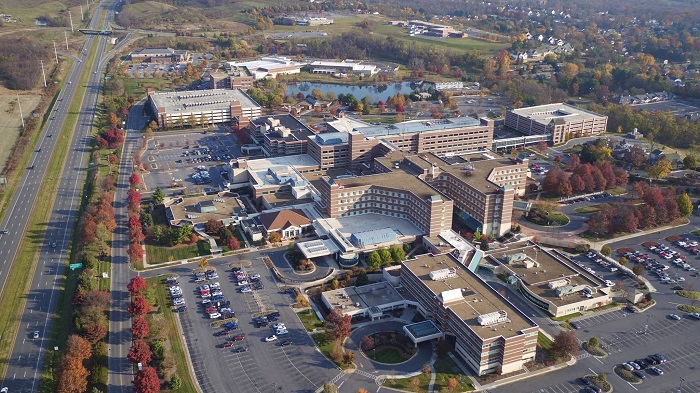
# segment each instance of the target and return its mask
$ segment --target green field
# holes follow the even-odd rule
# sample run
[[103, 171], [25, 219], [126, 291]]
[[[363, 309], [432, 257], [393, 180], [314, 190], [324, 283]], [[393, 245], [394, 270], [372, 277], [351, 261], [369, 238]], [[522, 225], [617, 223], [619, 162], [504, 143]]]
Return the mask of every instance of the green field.
[[199, 240], [196, 244], [184, 245], [180, 245], [173, 247], [169, 247], [147, 244], [146, 249], [147, 260], [149, 264], [157, 264], [172, 261], [210, 255], [209, 250], [210, 246], [208, 242]]
[[371, 359], [378, 362], [388, 364], [397, 364], [406, 361], [401, 355], [400, 351], [395, 348], [384, 348], [373, 354], [367, 356]]
[[[436, 379], [433, 388], [434, 392], [452, 391], [459, 392], [465, 392], [475, 390], [469, 377], [462, 373], [459, 367], [448, 356], [437, 360], [433, 366], [436, 373]], [[395, 389], [421, 393], [428, 392], [428, 386], [431, 378], [431, 374], [421, 374], [416, 377], [396, 379], [387, 379], [382, 386]], [[454, 390], [448, 390], [448, 382], [452, 377], [457, 381], [457, 385]], [[417, 381], [417, 387], [414, 383], [413, 380]]]
[[170, 87], [172, 83], [169, 78], [128, 78], [124, 77], [124, 88], [127, 95], [137, 98], [137, 100], [146, 97], [146, 88], [151, 87], [156, 91], [161, 91]]
[[[6, 27], [21, 26], [35, 26], [35, 19], [41, 16], [46, 15], [57, 16], [61, 11], [66, 9], [66, 5], [58, 1], [34, 0], [3, 0], [0, 4], [0, 13], [9, 14], [14, 18], [19, 19], [19, 23], [5, 24]], [[74, 17], [74, 21], [80, 21], [80, 16], [78, 12]]]
[[299, 318], [307, 330], [308, 331], [312, 331], [315, 329], [319, 329], [324, 327], [323, 322], [320, 321], [313, 310], [307, 309], [308, 310], [301, 311], [297, 313]]

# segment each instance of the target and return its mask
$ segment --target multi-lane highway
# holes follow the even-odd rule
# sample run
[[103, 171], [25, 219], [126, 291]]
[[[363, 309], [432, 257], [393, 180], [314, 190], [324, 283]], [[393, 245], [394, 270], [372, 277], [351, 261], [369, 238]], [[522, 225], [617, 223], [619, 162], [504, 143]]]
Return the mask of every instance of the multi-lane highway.
[[[82, 194], [91, 142], [90, 135], [99, 93], [106, 39], [98, 36], [88, 36], [79, 62], [75, 63], [68, 75], [68, 81], [59, 96], [59, 100], [44, 130], [36, 151], [13, 199], [0, 229], [6, 229], [9, 233], [0, 236], [0, 287], [4, 287], [7, 274], [17, 253], [21, 240], [26, 237], [27, 222], [35, 202], [37, 190], [48, 182], [58, 182], [58, 190], [44, 235], [24, 239], [28, 241], [39, 241], [42, 245], [26, 303], [3, 382], [0, 386], [8, 387], [10, 392], [33, 392], [38, 390], [45, 352], [47, 348], [59, 292], [63, 283], [65, 263], [73, 229]], [[70, 147], [60, 179], [45, 179], [46, 168], [58, 138], [71, 138]], [[76, 91], [84, 87], [86, 91], [81, 107], [76, 127], [72, 135], [58, 135]], [[105, 5], [100, 5], [89, 24], [92, 29], [98, 27]], [[96, 61], [91, 68], [87, 68], [86, 59], [93, 45], [98, 45]], [[78, 86], [80, 76], [84, 73], [90, 73], [87, 86]], [[108, 8], [107, 21], [113, 17], [113, 10]], [[34, 338], [33, 331], [39, 331], [38, 338]]]

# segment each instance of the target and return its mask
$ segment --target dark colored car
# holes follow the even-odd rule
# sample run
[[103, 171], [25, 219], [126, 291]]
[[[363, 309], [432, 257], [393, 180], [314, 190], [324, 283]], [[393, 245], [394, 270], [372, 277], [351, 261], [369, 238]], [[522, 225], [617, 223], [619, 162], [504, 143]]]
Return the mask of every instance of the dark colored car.
[[581, 329], [581, 325], [577, 322], [570, 322], [571, 327], [574, 329]]
[[281, 314], [278, 312], [272, 312], [267, 315], [269, 319], [271, 317], [275, 317], [279, 318]]
[[280, 342], [280, 346], [286, 346], [293, 345], [293, 342], [290, 340], [285, 340]]
[[646, 377], [645, 373], [644, 372], [635, 370], [633, 373], [634, 375], [641, 379], [645, 379]]
[[184, 312], [186, 310], [186, 306], [179, 306], [181, 307], [174, 308], [173, 311], [174, 312], [178, 313], [180, 312]]
[[221, 347], [224, 348], [229, 348], [234, 346], [235, 345], [234, 342], [227, 342], [223, 343]]
[[226, 335], [227, 335], [231, 332], [228, 330], [222, 330], [224, 331], [220, 331], [214, 334], [214, 335], [218, 337]]
[[232, 338], [233, 341], [241, 341], [245, 339], [245, 336], [243, 335], [237, 335]]
[[250, 349], [246, 346], [243, 346], [236, 348], [234, 351], [237, 353], [247, 352]]

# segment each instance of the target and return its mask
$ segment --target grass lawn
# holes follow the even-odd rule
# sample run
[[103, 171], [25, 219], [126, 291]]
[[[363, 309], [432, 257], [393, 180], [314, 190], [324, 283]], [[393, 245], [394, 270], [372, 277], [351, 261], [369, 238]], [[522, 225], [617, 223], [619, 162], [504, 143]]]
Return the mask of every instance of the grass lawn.
[[348, 369], [344, 364], [334, 361], [330, 354], [334, 344], [333, 340], [325, 333], [319, 333], [311, 335], [316, 345], [321, 352], [330, 360], [338, 366], [344, 369]]
[[681, 296], [685, 298], [696, 300], [700, 299], [700, 292], [691, 290], [682, 290], [675, 292], [680, 296]]
[[196, 393], [195, 384], [190, 375], [185, 352], [185, 348], [175, 322], [177, 314], [172, 312], [170, 308], [166, 307], [167, 303], [167, 294], [164, 285], [162, 285], [160, 276], [146, 279], [149, 289], [146, 296], [150, 304], [153, 299], [160, 307], [157, 312], [149, 313], [147, 317], [151, 324], [155, 322], [159, 326], [163, 326], [163, 329], [170, 344], [171, 350], [177, 370], [176, 374], [180, 377], [183, 386], [170, 392], [183, 393]]
[[170, 79], [165, 77], [157, 78], [134, 78], [124, 77], [124, 88], [126, 93], [130, 96], [135, 97], [137, 100], [146, 97], [146, 88], [153, 87], [156, 91], [160, 91], [170, 87], [172, 83]]
[[156, 264], [178, 260], [210, 255], [209, 250], [210, 246], [208, 242], [201, 240], [195, 244], [181, 245], [170, 247], [148, 244], [146, 246], [147, 260], [149, 264]]
[[560, 322], [561, 321], [568, 321], [571, 319], [583, 315], [579, 312], [575, 312], [577, 313], [574, 313], [559, 317], [552, 317], [551, 319], [554, 321]]
[[700, 238], [700, 229], [696, 229], [690, 232], [690, 233], [695, 236], [699, 236]]
[[[434, 365], [436, 373], [436, 379], [433, 391], [438, 392], [447, 391], [447, 385], [449, 380], [453, 378], [457, 381], [457, 385], [454, 391], [459, 392], [472, 391], [474, 388], [469, 377], [463, 374], [458, 366], [448, 357], [437, 359]], [[383, 385], [390, 388], [417, 392], [422, 393], [427, 393], [430, 380], [430, 374], [421, 374], [415, 377], [398, 379], [387, 379]], [[414, 380], [418, 383], [416, 387]]]
[[588, 206], [575, 208], [574, 210], [576, 213], [585, 214], [589, 214], [597, 212], [599, 210], [599, 206], [597, 205], [593, 205], [595, 206]]
[[544, 351], [551, 359], [556, 359], [556, 357], [553, 350], [553, 341], [543, 334], [544, 333], [539, 332], [538, 334], [537, 345], [540, 349]]
[[319, 329], [323, 328], [323, 322], [321, 322], [314, 311], [310, 309], [309, 309], [298, 312], [297, 315], [305, 327], [307, 331], [312, 331], [315, 329]]
[[695, 306], [691, 305], [679, 305], [677, 308], [682, 311], [689, 313], [700, 313], [700, 307]]
[[394, 364], [401, 363], [407, 360], [403, 358], [399, 350], [395, 348], [388, 347], [380, 350], [371, 355], [368, 354], [368, 357], [373, 360], [381, 363]]

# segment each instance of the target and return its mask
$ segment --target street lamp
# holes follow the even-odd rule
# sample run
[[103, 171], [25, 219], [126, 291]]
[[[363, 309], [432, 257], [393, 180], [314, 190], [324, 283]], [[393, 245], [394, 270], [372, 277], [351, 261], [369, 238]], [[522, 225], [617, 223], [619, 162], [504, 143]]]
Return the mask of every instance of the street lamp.
[[678, 393], [682, 393], [682, 387], [684, 380], [685, 382], [684, 378], [680, 377], [679, 376], [680, 385], [679, 383]]
[[648, 327], [650, 315], [651, 314], [647, 313], [647, 319], [644, 330], [644, 335], [646, 335], [648, 331]]

